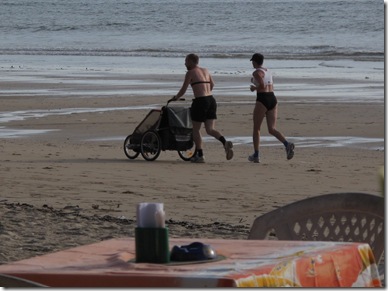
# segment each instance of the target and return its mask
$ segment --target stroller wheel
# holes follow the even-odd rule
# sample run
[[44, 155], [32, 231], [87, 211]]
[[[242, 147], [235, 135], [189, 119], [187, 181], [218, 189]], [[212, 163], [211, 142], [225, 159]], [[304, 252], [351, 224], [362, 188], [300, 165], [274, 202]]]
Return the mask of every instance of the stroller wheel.
[[161, 140], [159, 136], [155, 131], [151, 130], [146, 132], [145, 132], [142, 137], [140, 145], [140, 150], [142, 155], [145, 160], [149, 161], [153, 161], [158, 158], [159, 155], [161, 151]]
[[[137, 158], [140, 153], [138, 150], [139, 146], [131, 143], [131, 141], [132, 135], [128, 135], [130, 136], [127, 136], [124, 142], [124, 152], [126, 156], [130, 159], [134, 159]], [[134, 150], [137, 148], [137, 151]]]
[[194, 155], [195, 157], [196, 152], [195, 147], [194, 145], [193, 147], [187, 150], [179, 151], [178, 150], [178, 154], [182, 160], [186, 161], [190, 161], [190, 160]]

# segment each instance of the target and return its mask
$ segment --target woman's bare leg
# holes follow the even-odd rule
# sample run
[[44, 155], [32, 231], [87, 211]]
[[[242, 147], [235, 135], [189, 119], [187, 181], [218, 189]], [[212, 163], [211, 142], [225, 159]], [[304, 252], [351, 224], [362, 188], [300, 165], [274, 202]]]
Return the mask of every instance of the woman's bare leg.
[[262, 123], [267, 111], [266, 107], [261, 103], [257, 101], [253, 112], [253, 136], [252, 134], [253, 142], [253, 146], [255, 151], [259, 151], [260, 141], [260, 130]]
[[284, 144], [286, 151], [287, 156], [287, 160], [289, 160], [293, 158], [294, 154], [294, 148], [295, 148], [294, 144], [287, 141], [283, 134], [276, 129], [277, 111], [277, 105], [275, 108], [270, 111], [267, 112], [267, 124], [269, 133], [274, 136], [281, 142]]
[[281, 142], [284, 144], [286, 141], [286, 140], [283, 134], [276, 129], [277, 113], [277, 107], [278, 109], [277, 105], [275, 108], [267, 112], [266, 117], [267, 125], [269, 133], [274, 136]]

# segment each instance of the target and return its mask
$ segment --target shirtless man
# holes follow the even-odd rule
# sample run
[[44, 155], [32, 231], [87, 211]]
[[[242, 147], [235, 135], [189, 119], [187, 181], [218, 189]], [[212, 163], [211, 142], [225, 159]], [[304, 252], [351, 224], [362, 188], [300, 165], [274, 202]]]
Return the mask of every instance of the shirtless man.
[[206, 68], [202, 68], [198, 66], [199, 58], [196, 54], [188, 54], [185, 59], [185, 65], [188, 71], [187, 72], [182, 86], [177, 95], [172, 99], [177, 100], [184, 95], [189, 85], [191, 85], [193, 91], [194, 97], [191, 107], [191, 116], [193, 128], [193, 139], [196, 146], [196, 155], [191, 158], [191, 162], [198, 163], [204, 163], [205, 161], [203, 153], [202, 138], [200, 131], [202, 123], [204, 123], [207, 134], [208, 134], [219, 140], [223, 144], [226, 155], [226, 159], [229, 160], [233, 158], [232, 141], [226, 141], [220, 132], [215, 129], [215, 125], [217, 106], [216, 101], [212, 94], [212, 90], [214, 86], [214, 82], [209, 72]]
[[260, 130], [263, 119], [266, 117], [267, 125], [269, 133], [277, 138], [281, 142], [284, 144], [288, 160], [292, 159], [294, 155], [294, 144], [286, 140], [283, 134], [276, 129], [277, 109], [277, 100], [273, 90], [273, 80], [271, 72], [266, 68], [263, 67], [264, 55], [256, 53], [251, 57], [252, 64], [255, 69], [252, 75], [253, 76], [251, 80], [253, 84], [250, 87], [251, 92], [256, 91], [256, 102], [253, 114], [253, 139], [254, 153], [248, 157], [249, 162], [260, 163], [259, 149], [260, 139]]

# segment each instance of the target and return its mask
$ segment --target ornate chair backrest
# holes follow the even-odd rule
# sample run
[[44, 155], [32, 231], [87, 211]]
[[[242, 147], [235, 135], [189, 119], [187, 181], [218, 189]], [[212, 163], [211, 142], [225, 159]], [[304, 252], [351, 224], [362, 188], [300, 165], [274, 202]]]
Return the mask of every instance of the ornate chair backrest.
[[255, 219], [249, 234], [248, 239], [263, 239], [296, 240], [325, 241], [364, 242], [369, 243], [373, 251], [377, 263], [382, 259], [385, 245], [384, 238], [384, 198], [379, 196], [361, 193], [334, 193], [309, 198], [292, 203], [265, 214]]

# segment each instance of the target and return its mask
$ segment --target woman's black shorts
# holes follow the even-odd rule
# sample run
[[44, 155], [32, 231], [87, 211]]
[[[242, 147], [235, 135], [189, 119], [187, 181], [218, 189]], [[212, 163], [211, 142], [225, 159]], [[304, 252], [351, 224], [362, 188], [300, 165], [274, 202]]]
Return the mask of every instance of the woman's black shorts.
[[256, 101], [260, 102], [261, 103], [266, 107], [268, 111], [273, 109], [276, 107], [277, 103], [277, 99], [273, 92], [257, 92], [257, 96]]

